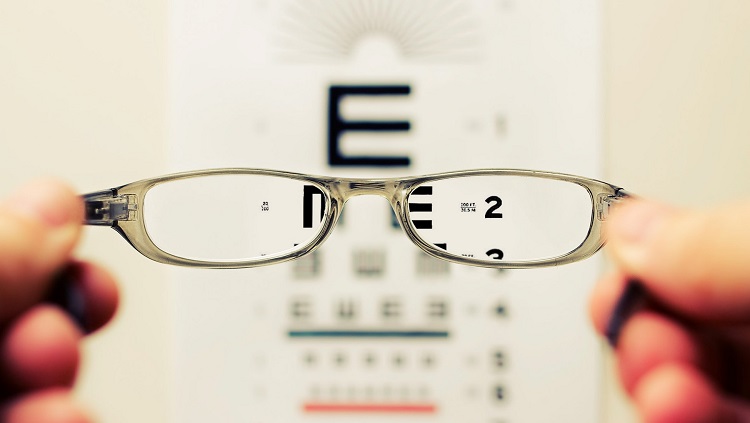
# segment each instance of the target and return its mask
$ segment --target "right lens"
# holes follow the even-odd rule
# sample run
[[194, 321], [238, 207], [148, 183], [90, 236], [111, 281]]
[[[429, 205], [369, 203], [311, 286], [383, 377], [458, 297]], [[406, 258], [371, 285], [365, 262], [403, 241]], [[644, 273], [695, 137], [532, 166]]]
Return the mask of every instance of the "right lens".
[[430, 181], [417, 186], [408, 197], [409, 218], [414, 232], [426, 242], [436, 246], [455, 256], [488, 261], [500, 260], [519, 263], [551, 259], [571, 252], [581, 245], [588, 235], [592, 220], [592, 200], [588, 189], [573, 182], [543, 177], [516, 175], [471, 175]]
[[186, 259], [222, 262], [250, 260], [300, 249], [312, 242], [320, 233], [325, 215], [328, 211], [328, 198], [318, 186], [308, 181], [270, 175], [248, 174], [218, 174], [192, 177], [167, 181], [154, 186], [146, 194], [143, 206], [143, 215], [148, 235], [156, 246], [167, 253]]

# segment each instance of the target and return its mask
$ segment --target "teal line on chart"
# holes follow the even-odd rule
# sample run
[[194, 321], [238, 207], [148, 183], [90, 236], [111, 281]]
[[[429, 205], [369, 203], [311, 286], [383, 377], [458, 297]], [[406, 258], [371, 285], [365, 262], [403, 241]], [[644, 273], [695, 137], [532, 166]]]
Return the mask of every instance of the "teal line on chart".
[[292, 338], [449, 338], [449, 331], [423, 330], [290, 330], [287, 335]]

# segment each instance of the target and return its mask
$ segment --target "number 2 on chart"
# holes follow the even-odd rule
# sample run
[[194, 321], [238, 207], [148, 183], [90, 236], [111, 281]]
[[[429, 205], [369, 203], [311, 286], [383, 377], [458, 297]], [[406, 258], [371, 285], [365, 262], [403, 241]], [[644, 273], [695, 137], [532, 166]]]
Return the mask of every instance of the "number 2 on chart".
[[497, 196], [491, 196], [486, 198], [485, 202], [489, 204], [495, 203], [491, 205], [485, 214], [485, 218], [502, 218], [503, 214], [496, 211], [502, 204], [502, 200]]

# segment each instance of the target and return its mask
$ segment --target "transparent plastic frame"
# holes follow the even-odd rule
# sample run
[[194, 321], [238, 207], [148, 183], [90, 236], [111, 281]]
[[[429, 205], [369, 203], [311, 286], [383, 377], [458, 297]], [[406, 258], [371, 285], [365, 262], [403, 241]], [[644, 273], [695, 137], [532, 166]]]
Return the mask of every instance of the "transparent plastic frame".
[[[389, 201], [401, 225], [409, 239], [426, 253], [437, 258], [460, 264], [493, 268], [529, 268], [561, 265], [582, 260], [596, 253], [605, 243], [602, 234], [602, 226], [612, 205], [629, 196], [623, 189], [605, 182], [573, 175], [551, 172], [515, 169], [481, 169], [449, 172], [412, 177], [375, 179], [316, 176], [275, 170], [236, 168], [226, 168], [185, 172], [135, 182], [107, 190], [87, 194], [83, 196], [86, 208], [85, 224], [91, 225], [110, 226], [127, 240], [135, 249], [146, 257], [160, 263], [192, 267], [211, 268], [244, 268], [275, 264], [299, 258], [313, 251], [321, 245], [332, 232], [347, 200], [357, 195], [375, 195], [383, 197]], [[567, 253], [551, 258], [526, 261], [485, 260], [455, 255], [425, 241], [418, 235], [410, 217], [407, 199], [414, 189], [425, 183], [446, 179], [471, 176], [497, 176], [501, 175], [551, 179], [576, 184], [586, 189], [591, 199], [592, 209], [588, 234], [578, 247]], [[146, 229], [142, 205], [147, 192], [154, 186], [172, 181], [212, 175], [260, 175], [286, 178], [303, 181], [318, 187], [327, 200], [320, 232], [310, 241], [292, 250], [251, 259], [232, 261], [211, 261], [183, 258], [162, 250], [150, 238]]]

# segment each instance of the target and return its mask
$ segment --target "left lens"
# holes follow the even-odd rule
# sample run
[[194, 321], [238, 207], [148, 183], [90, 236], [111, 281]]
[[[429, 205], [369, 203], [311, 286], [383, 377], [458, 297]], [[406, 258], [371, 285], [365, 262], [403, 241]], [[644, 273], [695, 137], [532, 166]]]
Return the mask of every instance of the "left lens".
[[155, 245], [165, 252], [186, 259], [222, 262], [252, 260], [302, 249], [313, 241], [323, 229], [322, 223], [328, 210], [328, 198], [319, 186], [307, 181], [262, 174], [219, 174], [172, 180], [155, 185], [146, 193], [143, 206], [143, 214], [147, 233]]
[[575, 250], [588, 236], [592, 221], [592, 200], [588, 189], [576, 183], [543, 177], [508, 175], [474, 175], [435, 180], [423, 183], [415, 188], [408, 197], [409, 222], [414, 232], [427, 243], [442, 249], [452, 255], [485, 261], [528, 262], [550, 259], [565, 255]]

